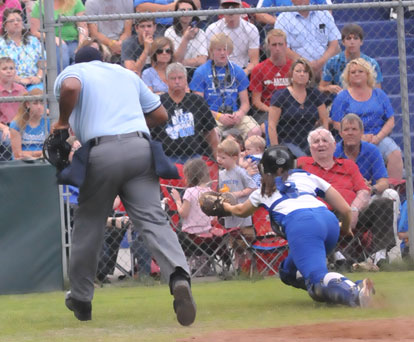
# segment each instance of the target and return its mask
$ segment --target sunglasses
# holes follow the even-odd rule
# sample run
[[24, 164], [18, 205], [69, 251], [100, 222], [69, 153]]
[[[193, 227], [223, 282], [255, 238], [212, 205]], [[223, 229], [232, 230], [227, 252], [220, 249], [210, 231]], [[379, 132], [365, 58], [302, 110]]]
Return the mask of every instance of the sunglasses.
[[171, 54], [172, 52], [173, 51], [169, 48], [167, 49], [158, 49], [156, 50], [156, 54], [160, 54], [164, 53]]

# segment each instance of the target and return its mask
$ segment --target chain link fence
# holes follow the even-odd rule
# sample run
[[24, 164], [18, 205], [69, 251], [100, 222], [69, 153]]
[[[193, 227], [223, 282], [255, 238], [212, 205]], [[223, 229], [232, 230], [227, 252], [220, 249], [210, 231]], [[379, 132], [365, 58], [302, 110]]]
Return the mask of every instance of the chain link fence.
[[[55, 101], [52, 96], [53, 72], [64, 67], [63, 61], [74, 58], [69, 45], [89, 45], [101, 50], [105, 61], [118, 63], [140, 75], [152, 91], [159, 94], [169, 114], [168, 124], [152, 131], [154, 138], [162, 141], [167, 155], [177, 162], [182, 179], [175, 181], [161, 180], [160, 199], [172, 228], [176, 231], [194, 276], [220, 275], [224, 278], [237, 274], [276, 274], [279, 264], [287, 256], [288, 244], [273, 232], [267, 212], [259, 210], [252, 218], [242, 221], [229, 218], [211, 218], [201, 214], [197, 201], [199, 193], [207, 189], [236, 193], [241, 201], [261, 183], [257, 165], [266, 145], [278, 143], [288, 145], [299, 160], [299, 165], [335, 184], [352, 207], [354, 219], [354, 238], [341, 237], [337, 248], [328, 259], [329, 267], [337, 270], [378, 269], [390, 261], [401, 259], [401, 250], [409, 246], [408, 233], [398, 232], [401, 202], [412, 199], [412, 179], [411, 160], [412, 128], [408, 108], [414, 108], [413, 80], [414, 76], [414, 20], [410, 1], [395, 9], [393, 2], [340, 3], [312, 6], [211, 9], [188, 13], [193, 7], [191, 2], [178, 3], [178, 11], [170, 13], [109, 14], [59, 17], [55, 24], [59, 46], [47, 49], [47, 71], [52, 70], [46, 83], [44, 71], [41, 76], [45, 91], [42, 97], [51, 104]], [[159, 269], [131, 224], [121, 205], [117, 204], [105, 227], [105, 239], [96, 281], [105, 282], [112, 277], [131, 277], [145, 279], [159, 275]], [[382, 151], [356, 160], [362, 174], [359, 178], [355, 176], [355, 170], [343, 168], [340, 162], [335, 167], [339, 172], [329, 172], [317, 167], [323, 151], [307, 134], [321, 125], [330, 131], [338, 145], [326, 143], [329, 153], [350, 158], [356, 137], [340, 127], [341, 118], [351, 112], [360, 116], [365, 126], [365, 139], [378, 145]], [[63, 189], [67, 257], [70, 253], [70, 235], [76, 202], [77, 189]], [[245, 170], [236, 179], [226, 170], [226, 156], [236, 159], [240, 168]], [[77, 30], [75, 42], [64, 42], [62, 28], [71, 25]], [[3, 133], [1, 157], [11, 156], [14, 152]], [[89, 37], [96, 27], [104, 31], [114, 29], [113, 35]], [[360, 56], [364, 61], [352, 65], [342, 74], [349, 60]], [[39, 32], [51, 32], [40, 15]], [[384, 183], [380, 170], [387, 170], [392, 180]], [[192, 205], [190, 214], [179, 209], [183, 202]], [[358, 86], [365, 81], [370, 88], [360, 95]], [[358, 119], [344, 121], [358, 131]], [[23, 59], [35, 65], [37, 60], [33, 53]], [[125, 28], [131, 27], [132, 35], [126, 38], [122, 35]], [[355, 74], [362, 68], [367, 76], [361, 80]], [[361, 204], [353, 201], [365, 191], [365, 197]], [[376, 95], [374, 103], [369, 103], [366, 93]], [[8, 100], [0, 97], [1, 114]], [[403, 172], [408, 186], [397, 180]], [[409, 225], [400, 224], [402, 231], [413, 224], [408, 214]], [[57, 114], [53, 109], [50, 115], [54, 119]], [[232, 139], [235, 143], [221, 143]]]

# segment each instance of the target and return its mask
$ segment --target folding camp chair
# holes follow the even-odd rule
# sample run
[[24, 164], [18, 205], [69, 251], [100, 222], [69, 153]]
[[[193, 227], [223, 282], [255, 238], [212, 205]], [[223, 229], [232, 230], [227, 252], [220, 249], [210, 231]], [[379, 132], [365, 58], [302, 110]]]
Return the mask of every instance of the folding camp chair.
[[345, 259], [347, 266], [366, 261], [373, 263], [371, 255], [380, 250], [384, 249], [388, 251], [395, 245], [395, 241], [393, 229], [393, 200], [386, 198], [378, 198], [371, 202], [369, 206], [360, 213], [357, 225], [354, 231], [354, 237], [341, 237], [335, 252], [340, 252]]
[[249, 273], [250, 278], [253, 274], [264, 275], [277, 275], [280, 263], [288, 256], [288, 245], [287, 240], [277, 236], [272, 230], [268, 214], [264, 207], [256, 211], [252, 218], [254, 229], [256, 233], [256, 238], [252, 241], [247, 240], [244, 235], [239, 235], [245, 244], [251, 258], [242, 266], [242, 270]]
[[[228, 250], [228, 232], [216, 221], [211, 225], [215, 228], [214, 231], [219, 234], [203, 235], [199, 235], [191, 234], [181, 231], [181, 224], [180, 219], [175, 202], [171, 196], [170, 192], [173, 187], [179, 191], [183, 192], [186, 186], [183, 174], [183, 164], [176, 164], [181, 179], [160, 179], [161, 193], [163, 197], [162, 202], [165, 206], [165, 210], [172, 228], [177, 234], [180, 243], [187, 258], [191, 270], [192, 276], [199, 276], [205, 273], [211, 273], [205, 270], [209, 267], [212, 274], [218, 274], [226, 271], [231, 263], [230, 258], [230, 254]], [[213, 180], [218, 174], [218, 168], [216, 164], [212, 162], [206, 161], [210, 171], [210, 176]], [[217, 182], [213, 182], [212, 188], [216, 187]]]

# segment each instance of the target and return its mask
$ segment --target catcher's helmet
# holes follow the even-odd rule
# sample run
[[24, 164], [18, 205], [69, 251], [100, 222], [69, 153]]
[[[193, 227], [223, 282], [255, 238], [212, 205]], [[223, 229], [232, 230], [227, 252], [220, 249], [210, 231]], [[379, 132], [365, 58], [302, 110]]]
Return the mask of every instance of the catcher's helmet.
[[278, 169], [281, 168], [284, 170], [288, 170], [295, 167], [295, 158], [289, 148], [285, 146], [278, 145], [276, 146], [271, 146], [267, 148], [264, 152], [260, 163], [259, 164], [259, 169], [262, 175], [268, 173], [275, 174]]

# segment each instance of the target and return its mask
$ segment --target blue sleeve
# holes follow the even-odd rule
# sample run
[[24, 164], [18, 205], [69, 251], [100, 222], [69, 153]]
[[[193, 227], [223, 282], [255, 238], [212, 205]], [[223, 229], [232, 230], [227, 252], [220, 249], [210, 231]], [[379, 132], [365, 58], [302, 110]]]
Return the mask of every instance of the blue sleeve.
[[334, 80], [334, 76], [331, 71], [332, 69], [332, 67], [333, 59], [331, 58], [324, 64], [322, 76], [322, 80], [328, 82], [333, 82]]
[[340, 142], [336, 143], [336, 148], [334, 153], [334, 157], [337, 158], [348, 158], [344, 155], [342, 147], [342, 139]]
[[376, 146], [373, 146], [372, 151], [372, 163], [371, 167], [373, 171], [372, 179], [376, 181], [381, 178], [388, 178], [388, 174], [380, 151], [379, 150]]
[[335, 23], [334, 19], [332, 15], [329, 11], [325, 11], [321, 12], [323, 13], [326, 19], [325, 23], [327, 27], [328, 36], [328, 40], [329, 42], [342, 39], [341, 38], [341, 34]]
[[408, 216], [407, 205], [407, 201], [405, 201], [402, 205], [401, 207], [399, 223], [398, 222], [398, 227], [397, 231], [400, 232], [407, 232], [408, 230]]
[[20, 132], [20, 130], [19, 126], [18, 126], [16, 121], [14, 120], [10, 123], [9, 127], [14, 129], [19, 132]]
[[249, 86], [249, 80], [242, 68], [238, 67], [240, 66], [236, 66], [235, 65], [233, 62], [233, 66], [235, 66], [235, 70], [236, 76], [238, 83], [238, 88], [237, 86], [238, 92], [240, 92], [246, 90]]
[[205, 77], [208, 77], [206, 73], [203, 73], [204, 70], [203, 65], [198, 68], [195, 71], [192, 77], [189, 87], [191, 91], [195, 91], [205, 93], [204, 81]]
[[340, 122], [345, 114], [347, 113], [346, 108], [348, 105], [347, 96], [347, 92], [348, 91], [344, 90], [338, 93], [338, 94], [333, 101], [330, 113], [330, 116], [333, 121]]
[[138, 80], [139, 84], [139, 94], [140, 102], [142, 109], [143, 113], [145, 114], [149, 113], [158, 108], [161, 104], [160, 97], [156, 94], [151, 91], [146, 85], [143, 80], [142, 80], [137, 76], [136, 76]]
[[371, 63], [372, 64], [377, 75], [376, 80], [377, 83], [382, 83], [383, 81], [383, 77], [381, 69], [377, 61], [373, 59]]
[[394, 111], [392, 107], [391, 102], [388, 96], [382, 89], [376, 88], [373, 90], [376, 91], [379, 97], [380, 103], [382, 103], [384, 110], [385, 117], [388, 119], [394, 115]]

